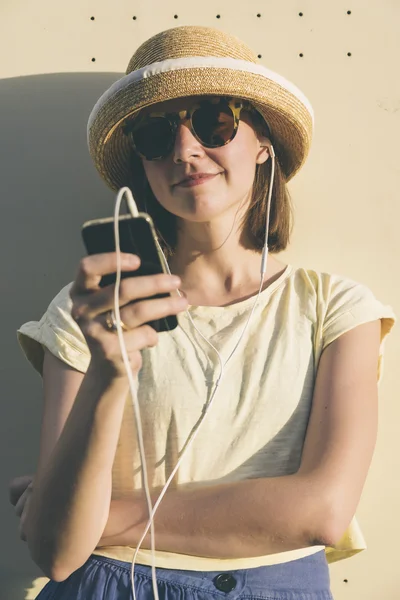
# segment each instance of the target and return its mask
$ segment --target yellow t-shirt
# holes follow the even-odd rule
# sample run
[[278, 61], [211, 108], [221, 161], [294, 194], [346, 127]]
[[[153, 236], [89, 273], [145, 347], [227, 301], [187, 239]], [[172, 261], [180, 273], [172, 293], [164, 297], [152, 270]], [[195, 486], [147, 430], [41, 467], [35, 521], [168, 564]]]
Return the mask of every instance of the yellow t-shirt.
[[[392, 308], [379, 302], [368, 287], [344, 277], [288, 265], [282, 275], [261, 293], [253, 318], [235, 354], [229, 362], [211, 408], [170, 487], [241, 481], [249, 478], [276, 477], [295, 473], [300, 465], [319, 359], [324, 348], [342, 334], [363, 323], [382, 318], [382, 330], [377, 379], [381, 379], [383, 368], [383, 344], [396, 319]], [[179, 453], [201, 413], [219, 372], [219, 363], [215, 353], [197, 333], [185, 313], [179, 316], [179, 326], [174, 331], [160, 334], [158, 346], [143, 351], [143, 365], [138, 377], [137, 390], [141, 413], [150, 485], [163, 486], [177, 462]], [[42, 371], [44, 345], [60, 359], [81, 372], [86, 372], [90, 358], [89, 350], [80, 329], [70, 314], [69, 284], [56, 296], [39, 322], [27, 322], [18, 331], [18, 339], [28, 359], [38, 371]], [[328, 563], [346, 558], [367, 548], [355, 516], [336, 547], [315, 546], [266, 556], [238, 559], [215, 559], [156, 551], [156, 567], [219, 571], [281, 563], [308, 555], [325, 548]], [[229, 356], [241, 334], [254, 302], [254, 297], [226, 307], [189, 307], [190, 313], [199, 330], [211, 341], [225, 359]], [[136, 442], [136, 430], [132, 403], [128, 396], [113, 468], [113, 499], [141, 487], [140, 458]], [[97, 548], [94, 553], [131, 562], [134, 548], [113, 546]], [[137, 562], [151, 565], [150, 550], [140, 550]]]

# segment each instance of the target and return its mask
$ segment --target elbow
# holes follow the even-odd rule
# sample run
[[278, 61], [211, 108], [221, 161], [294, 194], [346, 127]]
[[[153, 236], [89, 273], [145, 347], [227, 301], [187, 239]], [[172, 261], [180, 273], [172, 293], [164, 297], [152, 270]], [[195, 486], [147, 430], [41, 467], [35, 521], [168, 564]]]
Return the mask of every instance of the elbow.
[[64, 570], [55, 569], [51, 568], [47, 570], [47, 572], [43, 569], [41, 567], [41, 569], [46, 577], [55, 582], [61, 582], [65, 581], [69, 578], [72, 573], [68, 572]]
[[338, 515], [336, 510], [331, 506], [323, 512], [320, 519], [314, 519], [306, 532], [307, 541], [308, 545], [321, 545], [330, 547], [334, 547], [341, 539], [346, 529], [346, 525], [344, 525], [342, 515]]
[[62, 582], [68, 579], [72, 573], [70, 572], [66, 572], [65, 570], [51, 569], [48, 574], [47, 577], [53, 581], [58, 582]]
[[31, 558], [36, 565], [40, 568], [44, 575], [54, 582], [62, 582], [68, 579], [71, 575], [85, 564], [91, 553], [77, 552], [72, 553], [65, 548], [61, 542], [59, 537], [55, 536], [46, 537], [40, 532], [34, 532], [27, 530], [27, 543]]
[[53, 581], [57, 582], [61, 582], [66, 580], [72, 573], [72, 571], [66, 569], [65, 566], [61, 566], [56, 563], [48, 553], [43, 551], [43, 548], [38, 551], [34, 547], [30, 547], [28, 542], [28, 544], [30, 555], [33, 561], [40, 569], [46, 577]]
[[72, 573], [61, 569], [55, 568], [43, 569], [45, 568], [40, 567], [46, 577], [55, 582], [62, 582], [68, 579]]
[[339, 539], [331, 529], [326, 528], [324, 529], [319, 529], [318, 533], [313, 533], [307, 532], [305, 536], [305, 546], [319, 546], [334, 547], [339, 540]]
[[55, 582], [62, 582], [68, 579], [74, 571], [67, 568], [67, 565], [58, 563], [48, 552], [44, 552], [43, 548], [36, 552], [34, 548], [29, 548], [31, 557], [33, 561], [40, 569], [46, 577]]
[[332, 526], [327, 527], [319, 532], [321, 533], [315, 537], [309, 539], [309, 545], [320, 545], [332, 548], [336, 546], [342, 537], [343, 532], [339, 534], [337, 528]]
[[61, 582], [66, 580], [72, 573], [72, 571], [65, 568], [65, 565], [58, 565], [54, 556], [45, 545], [37, 545], [30, 542], [28, 537], [28, 546], [31, 558], [33, 561], [40, 569], [46, 577], [55, 582]]
[[32, 528], [25, 527], [25, 535], [30, 555], [32, 560], [40, 569], [46, 577], [55, 582], [61, 582], [66, 580], [72, 574], [73, 570], [69, 569], [65, 562], [66, 561], [60, 561], [57, 557], [56, 545], [53, 540], [46, 539], [38, 532], [32, 531]]
[[318, 477], [312, 478], [307, 474], [304, 479], [307, 493], [304, 494], [305, 501], [301, 508], [301, 513], [300, 517], [303, 525], [301, 528], [302, 533], [308, 546], [317, 545], [331, 547], [335, 547], [341, 540], [346, 530], [350, 523], [355, 511], [353, 505], [346, 500], [346, 495], [342, 488], [333, 487]]
[[72, 574], [84, 565], [90, 556], [96, 545], [86, 547], [78, 541], [75, 543], [66, 543], [67, 536], [65, 531], [57, 531], [57, 528], [52, 528], [46, 527], [46, 524], [37, 520], [30, 515], [30, 518], [26, 519], [23, 531], [32, 561], [38, 566], [46, 577], [55, 582], [62, 582], [69, 578]]
[[327, 522], [324, 530], [323, 531], [323, 538], [325, 541], [325, 545], [331, 547], [335, 547], [341, 540], [348, 526], [348, 522], [346, 525], [343, 520], [340, 516], [334, 519], [331, 519]]

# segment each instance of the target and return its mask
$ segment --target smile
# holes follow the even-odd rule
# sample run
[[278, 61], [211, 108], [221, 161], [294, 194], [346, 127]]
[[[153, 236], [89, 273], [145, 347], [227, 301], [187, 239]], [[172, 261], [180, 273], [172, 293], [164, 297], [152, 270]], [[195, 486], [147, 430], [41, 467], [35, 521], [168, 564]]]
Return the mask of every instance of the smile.
[[177, 187], [192, 187], [196, 186], [201, 185], [215, 178], [219, 173], [217, 174], [209, 175], [200, 177], [193, 179], [188, 179], [178, 184], [177, 183]]

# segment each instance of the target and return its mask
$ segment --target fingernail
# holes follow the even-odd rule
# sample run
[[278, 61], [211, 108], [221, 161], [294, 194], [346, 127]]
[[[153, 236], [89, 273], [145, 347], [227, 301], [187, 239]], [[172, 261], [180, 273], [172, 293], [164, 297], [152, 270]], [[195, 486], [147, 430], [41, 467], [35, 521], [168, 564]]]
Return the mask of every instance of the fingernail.
[[128, 258], [128, 264], [132, 266], [136, 266], [139, 264], [139, 260], [138, 256], [131, 254], [130, 254]]

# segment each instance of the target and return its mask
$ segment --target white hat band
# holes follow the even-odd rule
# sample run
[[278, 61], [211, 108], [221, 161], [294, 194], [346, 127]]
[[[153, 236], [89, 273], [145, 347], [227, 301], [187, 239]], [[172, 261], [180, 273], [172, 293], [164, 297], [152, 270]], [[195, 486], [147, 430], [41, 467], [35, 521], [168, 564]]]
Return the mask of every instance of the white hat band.
[[314, 124], [314, 113], [310, 102], [300, 89], [292, 83], [277, 73], [261, 65], [247, 61], [231, 58], [193, 56], [162, 61], [151, 64], [132, 72], [118, 80], [101, 96], [95, 105], [89, 117], [88, 124], [88, 131], [102, 106], [107, 103], [113, 95], [128, 85], [153, 76], [163, 73], [193, 68], [202, 68], [231, 69], [234, 71], [241, 71], [262, 76], [274, 82], [291, 93], [305, 106], [311, 117]]

